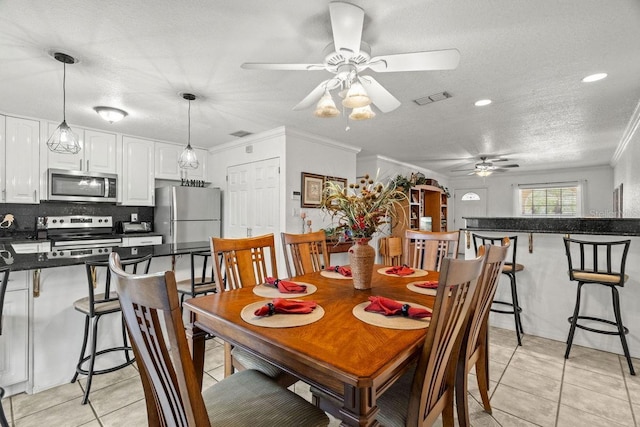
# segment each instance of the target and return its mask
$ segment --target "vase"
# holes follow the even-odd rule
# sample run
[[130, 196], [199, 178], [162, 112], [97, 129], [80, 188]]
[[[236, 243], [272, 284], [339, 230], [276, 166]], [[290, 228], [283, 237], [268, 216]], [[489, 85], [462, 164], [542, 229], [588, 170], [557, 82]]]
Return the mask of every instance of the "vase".
[[352, 274], [353, 285], [355, 289], [363, 290], [371, 288], [371, 283], [373, 272], [373, 268], [375, 257], [375, 249], [369, 245], [369, 238], [357, 238], [354, 245], [350, 247], [348, 252]]

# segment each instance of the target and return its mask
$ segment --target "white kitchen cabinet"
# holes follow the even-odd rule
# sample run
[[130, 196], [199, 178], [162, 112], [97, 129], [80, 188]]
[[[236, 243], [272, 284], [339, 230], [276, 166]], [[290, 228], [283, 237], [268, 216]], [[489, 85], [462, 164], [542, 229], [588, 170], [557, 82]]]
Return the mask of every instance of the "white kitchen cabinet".
[[4, 162], [0, 164], [4, 170], [2, 193], [2, 202], [7, 203], [39, 204], [39, 143], [40, 125], [38, 121], [7, 116], [5, 121]]
[[26, 390], [26, 383], [28, 379], [28, 307], [29, 303], [28, 296], [28, 279], [29, 275], [27, 271], [10, 272], [8, 288], [4, 299], [3, 328], [0, 338], [0, 382], [9, 394], [15, 394]]
[[[95, 131], [76, 127], [72, 127], [73, 132], [78, 136], [81, 148], [79, 152], [75, 154], [64, 154], [47, 151], [47, 164], [48, 168], [97, 172], [104, 173], [117, 173], [117, 156], [117, 139], [115, 134]], [[53, 134], [58, 125], [50, 122], [48, 125], [48, 131], [47, 136]]]
[[154, 142], [149, 140], [123, 136], [123, 141], [122, 176], [120, 180], [121, 184], [121, 204], [129, 206], [154, 206], [154, 175], [155, 167]]
[[167, 143], [155, 142], [155, 179], [175, 180], [190, 179], [207, 181], [206, 171], [207, 165], [207, 158], [208, 152], [202, 149], [194, 148], [199, 162], [199, 167], [196, 169], [181, 169], [178, 165], [178, 160], [185, 147], [182, 145]]
[[123, 237], [122, 240], [122, 246], [125, 247], [143, 246], [156, 245], [162, 244], [162, 236], [157, 235], [155, 236], [145, 236]]

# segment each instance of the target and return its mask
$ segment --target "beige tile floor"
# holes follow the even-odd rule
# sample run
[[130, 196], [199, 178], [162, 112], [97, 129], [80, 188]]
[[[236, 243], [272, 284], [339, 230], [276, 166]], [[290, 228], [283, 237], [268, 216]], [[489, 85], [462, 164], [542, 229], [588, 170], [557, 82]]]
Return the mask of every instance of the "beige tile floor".
[[[490, 392], [493, 414], [483, 413], [473, 373], [469, 376], [471, 421], [473, 427], [512, 426], [601, 427], [640, 426], [640, 377], [630, 377], [624, 357], [578, 346], [573, 347], [570, 359], [564, 360], [564, 343], [525, 335], [522, 348], [517, 346], [514, 331], [491, 328]], [[109, 374], [95, 377], [88, 405], [80, 405], [85, 380], [65, 385], [34, 395], [21, 394], [4, 399], [2, 403], [9, 417], [11, 427], [42, 426], [132, 426], [147, 425], [143, 392], [136, 367], [130, 366], [125, 369]], [[209, 340], [207, 346], [204, 387], [210, 386], [222, 377], [222, 346], [217, 340]], [[292, 386], [295, 391], [310, 400], [309, 388], [303, 382]], [[640, 360], [635, 359], [634, 364], [640, 371]], [[336, 426], [340, 423], [334, 419], [330, 425]]]

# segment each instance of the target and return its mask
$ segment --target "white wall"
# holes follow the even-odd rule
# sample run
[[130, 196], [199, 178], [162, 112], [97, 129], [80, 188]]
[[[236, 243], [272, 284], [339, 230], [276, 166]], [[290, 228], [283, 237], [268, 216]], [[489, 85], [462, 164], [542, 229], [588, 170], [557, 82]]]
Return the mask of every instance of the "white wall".
[[623, 183], [623, 217], [628, 218], [640, 218], [640, 168], [637, 163], [640, 158], [640, 132], [637, 131], [640, 126], [640, 103], [637, 109], [627, 128], [621, 144], [614, 157], [613, 163], [614, 167], [614, 172], [613, 189]]
[[[495, 173], [488, 177], [484, 178], [477, 176], [467, 176], [460, 178], [451, 178], [449, 182], [452, 193], [471, 188], [487, 188], [487, 217], [508, 217], [515, 216], [514, 208], [514, 191], [518, 184], [526, 184], [575, 181], [585, 180], [584, 203], [583, 217], [613, 217], [612, 205], [613, 170], [609, 165], [590, 168], [569, 168], [561, 170], [552, 170], [529, 172], [517, 172], [511, 171], [499, 174]], [[453, 209], [449, 208], [449, 223], [452, 224], [455, 216], [455, 204], [451, 198]]]

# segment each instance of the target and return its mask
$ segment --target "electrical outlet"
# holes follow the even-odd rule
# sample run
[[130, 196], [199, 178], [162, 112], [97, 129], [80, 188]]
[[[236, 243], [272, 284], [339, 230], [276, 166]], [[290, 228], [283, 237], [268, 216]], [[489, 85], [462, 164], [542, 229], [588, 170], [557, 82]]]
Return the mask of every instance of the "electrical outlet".
[[136, 213], [131, 213], [131, 222], [137, 222], [138, 220], [138, 214]]

